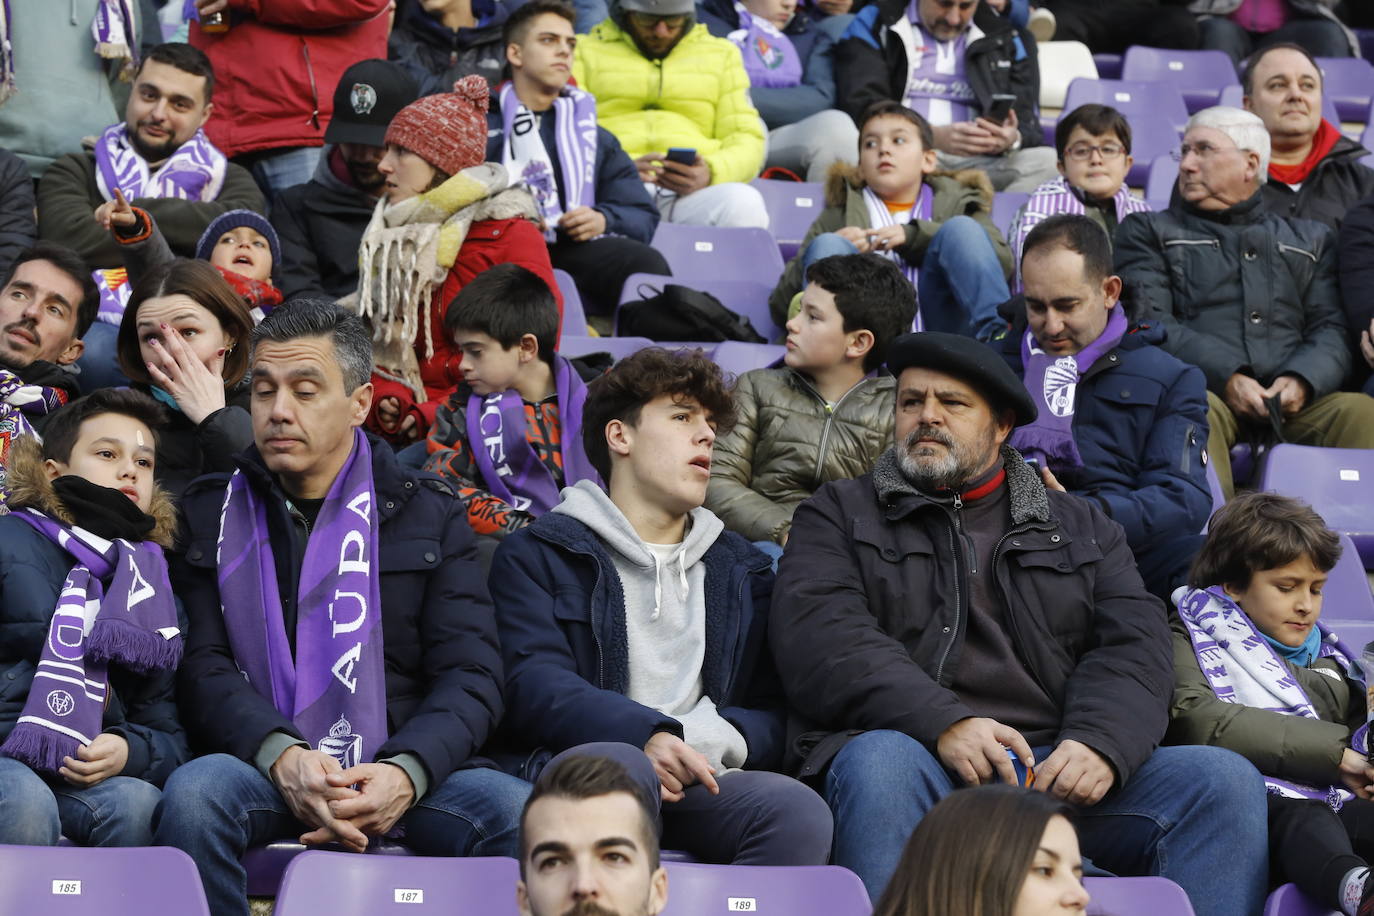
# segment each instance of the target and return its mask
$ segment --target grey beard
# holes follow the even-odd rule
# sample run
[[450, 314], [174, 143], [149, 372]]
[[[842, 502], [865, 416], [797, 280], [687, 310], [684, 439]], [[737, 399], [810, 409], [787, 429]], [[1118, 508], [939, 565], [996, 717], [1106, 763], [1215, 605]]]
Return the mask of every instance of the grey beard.
[[[945, 431], [928, 427], [917, 427], [906, 436], [898, 450], [897, 456], [900, 469], [909, 482], [919, 490], [931, 492], [943, 489], [957, 489], [970, 480], [988, 463], [987, 449], [993, 445], [991, 441], [983, 442], [984, 448], [978, 449], [956, 441]], [[948, 451], [942, 455], [916, 458], [911, 453], [921, 438], [933, 439], [947, 447]]]

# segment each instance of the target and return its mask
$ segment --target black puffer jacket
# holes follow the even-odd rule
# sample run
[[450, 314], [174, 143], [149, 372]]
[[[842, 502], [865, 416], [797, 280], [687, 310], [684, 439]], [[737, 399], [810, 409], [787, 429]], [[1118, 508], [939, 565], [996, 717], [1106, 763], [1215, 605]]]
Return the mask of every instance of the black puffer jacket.
[[308, 182], [285, 189], [272, 207], [272, 224], [278, 235], [282, 256], [275, 268], [278, 285], [285, 299], [301, 296], [341, 298], [356, 291], [358, 283], [358, 258], [361, 241], [377, 201], [343, 179], [334, 168], [337, 147], [330, 145], [322, 153], [313, 178]]
[[524, 0], [477, 0], [472, 5], [474, 14], [486, 21], [477, 27], [453, 30], [425, 11], [418, 0], [401, 0], [393, 29], [388, 40], [388, 58], [401, 64], [411, 73], [419, 86], [421, 96], [450, 91], [455, 81], [465, 76], [474, 74], [483, 76], [493, 88], [500, 83], [506, 60], [502, 32], [505, 20], [513, 10], [524, 4]]
[[[156, 474], [157, 483], [178, 499], [196, 478], [212, 472], [231, 472], [235, 467], [233, 456], [253, 444], [253, 433], [248, 407], [248, 386], [244, 383], [228, 393], [226, 406], [208, 416], [199, 424], [195, 424], [179, 410], [168, 410], [168, 423], [160, 430]], [[134, 385], [133, 387], [151, 395], [148, 386]]]
[[1282, 217], [1293, 217], [1318, 221], [1335, 230], [1339, 230], [1348, 209], [1360, 200], [1374, 192], [1374, 170], [1359, 162], [1371, 152], [1355, 141], [1342, 136], [1296, 191], [1285, 183], [1270, 179], [1263, 188], [1265, 206], [1271, 212]]

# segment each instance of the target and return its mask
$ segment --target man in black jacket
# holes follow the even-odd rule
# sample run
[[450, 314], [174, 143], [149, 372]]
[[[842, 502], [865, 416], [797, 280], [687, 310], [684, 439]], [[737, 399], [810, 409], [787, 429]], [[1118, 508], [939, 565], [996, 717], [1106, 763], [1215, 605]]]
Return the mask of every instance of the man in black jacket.
[[789, 702], [812, 720], [791, 746], [801, 752], [800, 776], [818, 778], [836, 819], [834, 861], [857, 872], [875, 898], [892, 874], [906, 839], [927, 810], [959, 785], [1017, 781], [1034, 766], [1034, 786], [1079, 806], [1077, 826], [1086, 854], [1099, 866], [1124, 874], [1160, 873], [1186, 888], [1200, 916], [1258, 912], [1267, 882], [1261, 776], [1245, 759], [1216, 748], [1156, 748], [1165, 730], [1173, 684], [1168, 627], [1162, 606], [1145, 591], [1121, 528], [1091, 502], [1046, 488], [1035, 470], [1004, 445], [1013, 427], [1033, 421], [1037, 410], [1019, 379], [991, 349], [964, 336], [927, 332], [902, 337], [889, 348], [889, 368], [897, 379], [895, 445], [863, 478], [829, 483], [797, 510], [779, 574], [769, 633]]
[[519, 816], [529, 784], [488, 768], [475, 756], [500, 717], [502, 670], [490, 600], [477, 561], [474, 537], [449, 487], [438, 478], [400, 466], [389, 448], [359, 430], [370, 408], [371, 334], [357, 316], [322, 300], [299, 300], [270, 314], [253, 332], [252, 399], [255, 446], [242, 454], [235, 474], [203, 477], [184, 496], [187, 548], [171, 573], [191, 624], [178, 684], [185, 725], [207, 755], [177, 770], [167, 783], [154, 841], [186, 850], [196, 862], [215, 916], [248, 913], [241, 855], [250, 846], [292, 834], [308, 844], [336, 842], [355, 852], [400, 826], [407, 846], [424, 855], [516, 855]]
[[[836, 46], [835, 67], [838, 105], [858, 122], [862, 113], [875, 101], [898, 100], [922, 114], [934, 129], [940, 167], [949, 170], [973, 168], [987, 172], [996, 190], [1031, 191], [1056, 174], [1055, 150], [1044, 146], [1038, 111], [1039, 77], [1035, 40], [1027, 33], [989, 11], [979, 11], [980, 0], [915, 0], [916, 16], [909, 16], [909, 0], [878, 0], [859, 11]], [[1005, 117], [998, 109], [998, 95], [1015, 97]]]

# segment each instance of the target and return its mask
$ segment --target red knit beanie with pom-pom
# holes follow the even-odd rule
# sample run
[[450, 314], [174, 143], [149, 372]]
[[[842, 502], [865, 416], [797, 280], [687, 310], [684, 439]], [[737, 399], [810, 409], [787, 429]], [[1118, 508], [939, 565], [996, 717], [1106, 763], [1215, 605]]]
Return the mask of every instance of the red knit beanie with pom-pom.
[[402, 147], [416, 154], [446, 174], [451, 175], [484, 162], [488, 130], [486, 116], [489, 104], [489, 89], [485, 77], [470, 75], [456, 82], [452, 92], [423, 97], [402, 109], [389, 123], [384, 143]]

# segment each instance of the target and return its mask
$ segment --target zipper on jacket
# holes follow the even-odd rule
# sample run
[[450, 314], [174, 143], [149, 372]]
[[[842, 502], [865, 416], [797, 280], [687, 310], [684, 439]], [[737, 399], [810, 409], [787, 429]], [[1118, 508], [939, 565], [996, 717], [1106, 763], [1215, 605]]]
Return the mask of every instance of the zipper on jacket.
[[953, 498], [954, 524], [961, 543], [966, 550], [967, 560], [970, 575], [978, 576], [977, 559], [976, 552], [971, 537], [967, 535], [962, 525], [962, 513], [963, 503], [960, 495], [956, 493]]
[[308, 121], [316, 130], [320, 130], [319, 109], [319, 97], [316, 80], [310, 55], [308, 43], [302, 38], [302, 50], [312, 94], [312, 103], [313, 111]]
[[1172, 239], [1163, 241], [1166, 247], [1173, 246], [1205, 246], [1220, 250], [1220, 244], [1218, 240], [1214, 239]]
[[1196, 445], [1195, 428], [1195, 424], [1189, 423], [1185, 430], [1185, 436], [1180, 465], [1182, 473], [1187, 474], [1190, 472], [1191, 460], [1191, 450]]
[[[942, 678], [944, 665], [959, 635], [959, 631], [962, 621], [962, 593], [960, 587], [960, 580], [962, 572], [956, 563], [954, 586], [955, 596], [955, 619], [950, 636], [938, 660], [934, 679], [937, 684], [944, 686]], [[957, 557], [958, 553], [955, 530], [952, 525], [949, 529], [949, 537], [952, 554]], [[963, 506], [961, 500], [958, 505]], [[960, 498], [956, 495], [956, 501]]]
[[818, 449], [815, 470], [813, 477], [813, 489], [817, 488], [822, 484], [823, 464], [828, 445], [828, 441], [835, 416], [843, 403], [857, 388], [864, 384], [865, 379], [848, 390], [832, 406], [825, 402], [823, 397], [808, 383], [802, 380], [806, 386], [826, 407], [826, 417], [823, 427], [822, 437]]
[[1298, 254], [1308, 258], [1315, 264], [1319, 259], [1315, 253], [1279, 242], [1276, 247], [1282, 252]]

